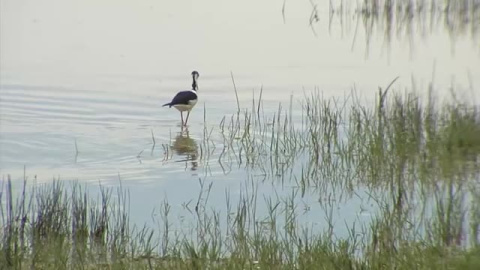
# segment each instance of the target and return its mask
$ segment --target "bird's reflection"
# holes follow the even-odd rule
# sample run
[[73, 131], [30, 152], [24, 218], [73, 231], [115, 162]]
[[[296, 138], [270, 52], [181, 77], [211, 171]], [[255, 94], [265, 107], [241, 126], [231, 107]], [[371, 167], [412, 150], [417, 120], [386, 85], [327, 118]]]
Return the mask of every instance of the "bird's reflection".
[[195, 140], [189, 137], [188, 129], [182, 127], [181, 131], [177, 135], [171, 147], [179, 157], [185, 157], [177, 162], [185, 162], [187, 168], [189, 167], [189, 163], [191, 163], [191, 170], [196, 170], [198, 167], [198, 160], [197, 162], [198, 154], [198, 148], [197, 144]]

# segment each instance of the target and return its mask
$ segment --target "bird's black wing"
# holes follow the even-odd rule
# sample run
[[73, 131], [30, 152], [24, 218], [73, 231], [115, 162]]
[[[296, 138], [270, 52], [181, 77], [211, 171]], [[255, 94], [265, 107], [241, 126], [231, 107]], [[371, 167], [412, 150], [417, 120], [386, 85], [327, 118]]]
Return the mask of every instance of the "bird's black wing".
[[162, 106], [171, 106], [179, 104], [185, 104], [185, 105], [189, 104], [190, 99], [191, 100], [195, 100], [198, 98], [196, 93], [192, 92], [194, 91], [189, 90], [185, 91], [181, 91], [177, 93], [170, 103], [165, 104]]

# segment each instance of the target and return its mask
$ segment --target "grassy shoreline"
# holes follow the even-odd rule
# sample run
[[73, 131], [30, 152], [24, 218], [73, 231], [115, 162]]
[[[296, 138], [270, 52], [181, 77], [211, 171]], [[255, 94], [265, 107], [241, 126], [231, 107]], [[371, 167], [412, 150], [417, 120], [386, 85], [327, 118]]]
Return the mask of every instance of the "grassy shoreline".
[[[61, 182], [27, 188], [26, 179], [20, 195], [13, 194], [11, 178], [3, 179], [0, 194], [0, 266], [18, 269], [110, 268], [171, 269], [409, 269], [480, 269], [480, 113], [477, 106], [452, 101], [439, 104], [431, 92], [425, 101], [411, 92], [403, 95], [391, 94], [390, 86], [379, 91], [375, 104], [366, 106], [351, 96], [342, 101], [335, 99], [325, 99], [318, 93], [304, 97], [301, 123], [293, 121], [291, 112], [279, 106], [277, 113], [265, 116], [260, 110], [261, 99], [253, 102], [251, 110], [240, 110], [229, 118], [224, 118], [218, 127], [205, 127], [203, 140], [200, 146], [203, 158], [207, 158], [215, 143], [210, 139], [213, 131], [223, 137], [221, 157], [236, 161], [239, 166], [262, 172], [268, 179], [292, 182], [301, 192], [284, 197], [259, 195], [254, 178], [247, 178], [239, 200], [230, 199], [229, 191], [225, 191], [226, 212], [215, 209], [208, 202], [212, 186], [202, 181], [196, 204], [185, 211], [193, 222], [182, 228], [175, 228], [170, 205], [166, 200], [157, 207], [157, 227], [136, 227], [129, 223], [129, 192], [120, 188], [114, 189], [100, 188], [100, 198], [92, 199], [85, 188], [76, 183], [67, 189]], [[331, 216], [325, 221], [328, 225], [325, 231], [316, 231], [299, 220], [299, 208], [294, 198], [312, 190], [325, 197], [332, 188], [350, 195], [360, 188], [367, 189], [378, 211], [367, 225], [347, 224], [349, 237], [339, 238], [333, 233]], [[260, 204], [269, 209], [265, 215], [257, 212]], [[325, 205], [325, 211], [332, 211], [335, 204]]]

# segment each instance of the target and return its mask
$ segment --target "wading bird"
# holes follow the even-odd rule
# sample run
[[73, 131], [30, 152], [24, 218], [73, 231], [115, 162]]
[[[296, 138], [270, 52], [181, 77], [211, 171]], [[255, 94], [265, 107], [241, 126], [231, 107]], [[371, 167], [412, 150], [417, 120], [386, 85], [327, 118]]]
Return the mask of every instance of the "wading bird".
[[[198, 88], [197, 81], [199, 77], [199, 74], [196, 70], [191, 73], [193, 79], [192, 86], [192, 90], [187, 90], [178, 92], [174, 97], [171, 102], [164, 104], [163, 106], [175, 107], [176, 109], [180, 111], [181, 115], [182, 126], [186, 126], [187, 124], [190, 112], [197, 102], [198, 98], [197, 93]], [[185, 122], [184, 123], [183, 116], [183, 112], [188, 110], [187, 115]]]

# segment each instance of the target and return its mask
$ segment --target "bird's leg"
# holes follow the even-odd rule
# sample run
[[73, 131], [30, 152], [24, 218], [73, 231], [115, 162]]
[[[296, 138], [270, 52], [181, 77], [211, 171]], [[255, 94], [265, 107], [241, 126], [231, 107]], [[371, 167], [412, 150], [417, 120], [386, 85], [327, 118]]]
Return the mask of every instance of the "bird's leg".
[[188, 119], [189, 117], [190, 111], [188, 111], [185, 123], [185, 126], [187, 126]]
[[183, 128], [184, 122], [183, 117], [183, 113], [184, 112], [180, 111], [181, 115], [181, 119], [182, 123], [181, 124]]

